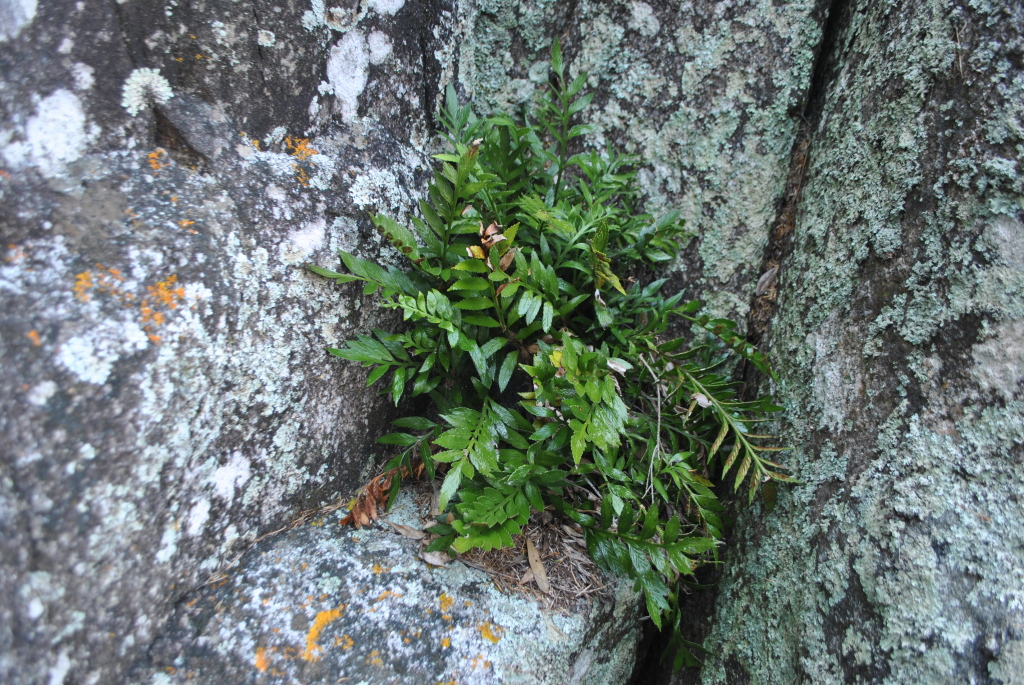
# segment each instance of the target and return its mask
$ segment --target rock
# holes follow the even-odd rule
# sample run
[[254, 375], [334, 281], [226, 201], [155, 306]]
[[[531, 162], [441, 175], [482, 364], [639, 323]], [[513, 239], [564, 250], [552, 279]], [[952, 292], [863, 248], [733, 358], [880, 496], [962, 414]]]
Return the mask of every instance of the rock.
[[780, 189], [822, 23], [817, 3], [718, 2], [548, 2], [404, 0], [164, 3], [53, 0], [0, 3], [0, 307], [0, 344], [5, 358], [0, 378], [0, 682], [116, 682], [150, 647], [176, 604], [233, 560], [252, 540], [290, 520], [301, 510], [333, 501], [362, 481], [377, 455], [373, 440], [392, 415], [385, 401], [364, 387], [365, 371], [326, 356], [324, 347], [393, 321], [355, 286], [338, 287], [303, 270], [304, 262], [335, 267], [337, 248], [384, 260], [391, 254], [366, 221], [367, 210], [402, 214], [413, 209], [428, 176], [437, 97], [450, 82], [481, 108], [519, 104], [536, 93], [553, 36], [564, 35], [572, 71], [590, 70], [597, 95], [594, 117], [600, 139], [618, 141], [647, 160], [641, 183], [655, 211], [678, 203], [703, 239], [684, 255], [678, 285], [698, 295], [708, 283], [722, 287], [713, 298], [717, 310], [741, 314], [759, 273], [756, 257]]
[[767, 236], [786, 183], [788, 165], [806, 101], [815, 53], [821, 41], [826, 3], [807, 0], [780, 3], [767, 0], [693, 0], [688, 2], [580, 0], [574, 3], [489, 0], [459, 8], [473, 25], [460, 47], [457, 78], [476, 104], [511, 112], [532, 96], [547, 77], [544, 69], [553, 35], [562, 37], [572, 77], [586, 71], [597, 98], [587, 122], [595, 126], [594, 139], [600, 148], [608, 140], [641, 158], [640, 186], [649, 212], [659, 213], [678, 208], [688, 227], [700, 237], [681, 256], [674, 286], [709, 302], [713, 311], [743, 321], [758, 278]]
[[[0, 108], [0, 300], [3, 364], [0, 384], [0, 682], [119, 682], [125, 668], [144, 652], [177, 600], [235, 558], [245, 544], [311, 506], [331, 501], [356, 486], [378, 452], [373, 442], [391, 416], [386, 401], [364, 385], [365, 371], [327, 356], [324, 348], [372, 327], [391, 327], [392, 316], [354, 286], [341, 288], [304, 270], [304, 262], [336, 267], [339, 247], [374, 258], [389, 251], [372, 230], [366, 210], [409, 211], [427, 175], [433, 94], [443, 87], [433, 53], [449, 35], [453, 15], [442, 5], [368, 7], [351, 16], [344, 39], [308, 6], [214, 1], [203, 6], [139, 3], [22, 3], [13, 24], [4, 22]], [[354, 46], [356, 57], [330, 66], [342, 43]]]
[[[329, 515], [257, 544], [223, 580], [180, 605], [173, 629], [165, 632], [150, 652], [151, 661], [134, 672], [135, 683], [229, 683], [300, 682], [430, 683], [441, 682], [505, 683], [625, 683], [632, 669], [639, 633], [640, 602], [628, 583], [620, 582], [612, 604], [582, 600], [571, 613], [542, 610], [533, 599], [501, 594], [485, 574], [455, 561], [442, 568], [431, 567], [418, 558], [416, 543], [379, 524], [358, 531], [337, 525], [338, 515]], [[410, 492], [403, 490], [387, 520], [402, 524], [419, 524], [419, 507]]]
[[779, 276], [780, 307], [770, 335], [770, 350], [778, 366], [780, 403], [787, 407], [788, 441], [802, 486], [782, 487], [774, 514], [759, 509], [741, 521], [727, 553], [704, 683], [784, 682], [849, 683], [1020, 682], [1024, 615], [1024, 479], [1020, 466], [1024, 450], [1024, 178], [1020, 164], [1024, 140], [1023, 7], [1014, 3], [853, 2], [842, 10], [820, 125], [814, 133], [807, 179], [790, 257]]

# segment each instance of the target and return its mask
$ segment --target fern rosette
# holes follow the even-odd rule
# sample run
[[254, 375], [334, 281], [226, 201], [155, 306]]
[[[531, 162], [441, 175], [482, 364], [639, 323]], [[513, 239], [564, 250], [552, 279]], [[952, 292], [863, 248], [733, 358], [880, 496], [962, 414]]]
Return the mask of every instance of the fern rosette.
[[[605, 571], [629, 577], [644, 594], [652, 621], [673, 628], [678, 665], [693, 658], [678, 631], [679, 582], [715, 556], [725, 525], [718, 490], [744, 487], [751, 502], [765, 482], [793, 480], [766, 456], [777, 450], [770, 435], [753, 430], [778, 410], [767, 397], [745, 402], [725, 370], [731, 360], [741, 359], [770, 375], [766, 359], [737, 334], [734, 322], [700, 314], [701, 303], [662, 294], [667, 279], [653, 278], [689, 238], [675, 211], [656, 218], [642, 212], [631, 159], [611, 149], [569, 155], [574, 140], [590, 131], [572, 120], [590, 104], [590, 95], [580, 95], [587, 75], [568, 81], [557, 43], [553, 52], [551, 84], [531, 119], [520, 123], [507, 116], [476, 117], [449, 89], [441, 117], [452, 152], [436, 155], [440, 167], [409, 226], [381, 214], [371, 218], [380, 235], [409, 260], [410, 271], [382, 267], [343, 251], [344, 274], [313, 266], [312, 271], [341, 283], [363, 282], [365, 294], [381, 292], [384, 306], [401, 310], [408, 327], [402, 333], [373, 330], [329, 353], [370, 367], [367, 383], [383, 382], [396, 405], [403, 396], [429, 398], [429, 412], [394, 422], [402, 430], [379, 439], [401, 449], [386, 467], [399, 475], [389, 481], [392, 499], [404, 474], [422, 466], [431, 477], [441, 477], [438, 521], [429, 551], [457, 553], [512, 545], [533, 512], [552, 510], [582, 526], [590, 555]], [[681, 321], [692, 325], [689, 336], [672, 337], [669, 326]]]

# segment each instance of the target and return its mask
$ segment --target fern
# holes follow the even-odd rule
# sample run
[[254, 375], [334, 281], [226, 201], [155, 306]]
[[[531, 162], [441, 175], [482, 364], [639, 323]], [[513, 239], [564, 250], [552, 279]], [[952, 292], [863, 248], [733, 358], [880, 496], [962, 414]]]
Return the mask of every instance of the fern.
[[[583, 526], [589, 553], [603, 569], [632, 579], [656, 625], [671, 630], [677, 666], [694, 663], [699, 649], [679, 634], [681, 586], [702, 563], [716, 562], [726, 524], [721, 496], [744, 487], [751, 502], [765, 482], [794, 480], [770, 455], [780, 450], [773, 436], [755, 429], [781, 410], [767, 398], [743, 401], [727, 371], [729, 360], [744, 359], [770, 375], [768, 359], [736, 333], [736, 323], [703, 314], [701, 302], [661, 293], [667, 282], [658, 272], [690, 237], [675, 210], [656, 218], [643, 212], [631, 159], [611, 149], [570, 153], [590, 128], [576, 120], [591, 102], [583, 74], [569, 82], [557, 42], [552, 54], [550, 87], [530, 118], [522, 122], [506, 116], [478, 117], [449, 88], [440, 116], [451, 151], [436, 156], [439, 166], [418, 214], [405, 223], [384, 215], [372, 216], [373, 227], [410, 263], [407, 273], [340, 253], [347, 274], [310, 266], [313, 271], [340, 284], [362, 281], [366, 293], [380, 292], [386, 306], [400, 310], [409, 328], [402, 333], [361, 335], [330, 354], [370, 367], [368, 383], [384, 382], [396, 405], [405, 394], [429, 396], [433, 406], [428, 416], [397, 419], [398, 431], [379, 440], [400, 450], [387, 466], [395, 472], [388, 496], [392, 500], [402, 475], [418, 464], [441, 480], [436, 538], [427, 549], [454, 553], [512, 545], [533, 511], [552, 509]], [[681, 321], [691, 324], [695, 334], [672, 338], [669, 327]]]

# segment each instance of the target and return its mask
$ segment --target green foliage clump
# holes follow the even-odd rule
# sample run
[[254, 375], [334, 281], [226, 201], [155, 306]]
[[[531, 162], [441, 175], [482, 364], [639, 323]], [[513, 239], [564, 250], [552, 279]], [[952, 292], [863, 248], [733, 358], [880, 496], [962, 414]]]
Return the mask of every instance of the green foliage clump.
[[[376, 229], [411, 262], [408, 273], [340, 253], [348, 274], [310, 266], [311, 270], [342, 283], [363, 281], [366, 293], [382, 292], [385, 306], [401, 310], [409, 326], [402, 334], [374, 330], [329, 353], [371, 367], [367, 384], [384, 380], [396, 405], [402, 396], [429, 396], [433, 409], [426, 415], [395, 420], [401, 430], [379, 440], [402, 449], [388, 466], [397, 469], [421, 459], [431, 477], [443, 475], [439, 506], [446, 516], [430, 549], [458, 552], [511, 545], [532, 511], [555, 510], [583, 527], [590, 556], [605, 570], [631, 578], [644, 595], [652, 621], [673, 627], [677, 666], [692, 659], [679, 633], [678, 582], [715, 557], [723, 532], [723, 509], [713, 477], [735, 492], [743, 485], [751, 502], [763, 482], [791, 479], [767, 455], [778, 448], [754, 427], [780, 409], [765, 398], [745, 402], [722, 368], [739, 357], [770, 374], [765, 358], [735, 333], [735, 323], [701, 314], [701, 303], [662, 293], [667, 279], [654, 277], [689, 237], [674, 211], [656, 219], [642, 212], [631, 159], [610, 148], [570, 155], [570, 142], [591, 130], [572, 120], [590, 104], [592, 95], [580, 95], [587, 75], [569, 81], [556, 43], [550, 85], [533, 117], [521, 122], [506, 116], [476, 117], [449, 89], [442, 117], [452, 152], [436, 155], [441, 165], [410, 227], [382, 214], [372, 217]], [[702, 335], [677, 337], [668, 334], [673, 320], [686, 322]], [[392, 499], [401, 478], [393, 479]]]

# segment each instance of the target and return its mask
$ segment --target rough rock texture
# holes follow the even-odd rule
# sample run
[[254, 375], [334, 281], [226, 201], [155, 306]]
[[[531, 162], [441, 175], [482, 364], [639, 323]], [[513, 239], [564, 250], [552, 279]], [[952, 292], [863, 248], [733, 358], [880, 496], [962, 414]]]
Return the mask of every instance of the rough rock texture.
[[598, 93], [594, 117], [599, 136], [622, 143], [649, 162], [641, 177], [654, 209], [678, 203], [703, 238], [684, 256], [680, 287], [725, 286], [716, 299], [718, 309], [743, 314], [786, 165], [820, 32], [820, 7], [810, 2], [557, 2], [352, 0], [101, 2], [97, 0], [0, 1], [0, 355], [0, 681], [112, 683], [151, 645], [175, 602], [232, 560], [257, 536], [288, 521], [301, 508], [331, 501], [363, 478], [387, 412], [375, 393], [362, 388], [363, 371], [325, 357], [322, 348], [382, 322], [386, 316], [353, 285], [340, 290], [302, 270], [304, 261], [330, 266], [339, 247], [370, 257], [388, 253], [367, 225], [365, 210], [407, 211], [424, 189], [437, 96], [450, 81], [481, 107], [516, 106], [536, 92], [552, 37], [563, 35], [574, 71], [589, 70]]
[[[1, 42], [0, 186], [2, 391], [0, 403], [0, 682], [113, 682], [162, 625], [174, 600], [234, 557], [249, 540], [288, 521], [298, 509], [335, 498], [358, 483], [388, 411], [353, 365], [329, 362], [323, 347], [381, 322], [385, 315], [355, 289], [341, 289], [304, 271], [303, 261], [334, 266], [338, 247], [373, 256], [381, 249], [362, 209], [408, 210], [424, 176], [426, 135], [439, 71], [431, 55], [454, 17], [442, 4], [376, 3], [340, 18], [297, 3], [44, 2], [13, 4], [29, 14]], [[329, 28], [328, 21], [347, 22], [344, 37]]]
[[[146, 667], [135, 670], [135, 682], [285, 683], [348, 682], [416, 684], [442, 682], [502, 683], [624, 683], [634, 665], [641, 605], [627, 583], [620, 583], [614, 603], [582, 601], [571, 614], [543, 611], [532, 601], [499, 593], [486, 575], [457, 561], [439, 569], [418, 560], [415, 543], [378, 526], [360, 531], [337, 526], [337, 516], [328, 516], [265, 541], [247, 553], [229, 577], [180, 606], [175, 628], [156, 642]], [[417, 526], [421, 508], [407, 491], [401, 494], [387, 520]]]
[[484, 0], [465, 13], [475, 28], [467, 34], [456, 66], [465, 91], [481, 106], [510, 111], [524, 103], [547, 78], [545, 67], [552, 35], [560, 35], [572, 60], [569, 71], [574, 76], [586, 71], [596, 92], [595, 111], [587, 120], [596, 127], [595, 141], [611, 141], [643, 160], [640, 181], [650, 212], [679, 208], [689, 228], [700, 236], [682, 256], [676, 285], [696, 297], [707, 298], [717, 312], [742, 320], [747, 311], [778, 199], [783, 193], [790, 156], [808, 89], [815, 52], [821, 41], [824, 5], [814, 0], [775, 2], [764, 0], [651, 2]]
[[1024, 92], [1024, 7], [1015, 2], [854, 2], [844, 9], [820, 126], [814, 133], [811, 161], [790, 259], [781, 277], [780, 306], [771, 335], [771, 350], [779, 367], [781, 400], [788, 408], [790, 459], [806, 484], [781, 490], [776, 511], [742, 521], [729, 554], [703, 680], [710, 683], [1020, 683], [1024, 669], [1024, 416]]

